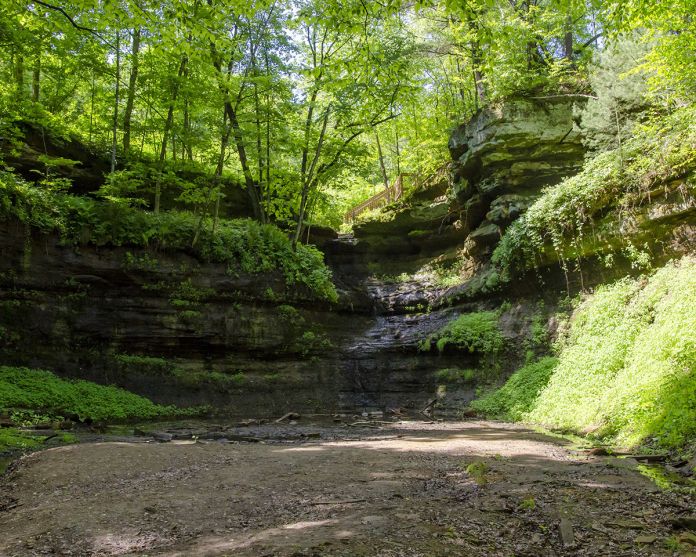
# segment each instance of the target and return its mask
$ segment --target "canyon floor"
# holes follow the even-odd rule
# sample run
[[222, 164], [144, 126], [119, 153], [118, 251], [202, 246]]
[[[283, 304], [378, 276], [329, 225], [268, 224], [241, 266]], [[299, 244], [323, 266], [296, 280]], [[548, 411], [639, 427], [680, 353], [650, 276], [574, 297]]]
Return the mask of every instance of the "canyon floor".
[[479, 421], [443, 422], [407, 421], [356, 425], [308, 424], [297, 424], [210, 428], [215, 434], [189, 439], [196, 425], [163, 425], [170, 442], [155, 442], [150, 436], [96, 436], [79, 444], [53, 448], [22, 457], [0, 480], [0, 555], [7, 556], [248, 556], [395, 556], [696, 555], [696, 536], [686, 530], [696, 508], [695, 497], [661, 490], [640, 472], [634, 459], [591, 455], [570, 445], [569, 441], [506, 424]]

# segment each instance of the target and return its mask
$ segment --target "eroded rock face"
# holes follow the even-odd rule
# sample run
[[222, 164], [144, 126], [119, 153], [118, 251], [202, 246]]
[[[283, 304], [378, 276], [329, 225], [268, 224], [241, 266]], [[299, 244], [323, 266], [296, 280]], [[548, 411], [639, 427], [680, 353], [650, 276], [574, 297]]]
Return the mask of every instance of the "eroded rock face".
[[563, 97], [557, 99], [531, 100], [515, 100], [480, 111], [474, 118], [454, 130], [449, 141], [449, 149], [455, 164], [455, 188], [461, 197], [467, 198], [471, 187], [482, 194], [494, 197], [514, 193], [520, 195], [537, 193], [541, 187], [559, 182], [563, 178], [574, 174], [581, 168], [585, 152], [579, 131], [573, 119], [573, 112], [576, 99]]
[[557, 183], [580, 170], [584, 160], [585, 150], [573, 118], [574, 106], [582, 100], [571, 96], [536, 100], [520, 99], [483, 110], [453, 131], [449, 144], [453, 161], [411, 197], [406, 205], [355, 227], [355, 237], [365, 252], [374, 256], [367, 261], [387, 274], [393, 272], [393, 267], [382, 255], [399, 255], [402, 263], [410, 262], [410, 271], [454, 248], [465, 248], [451, 257], [470, 258], [474, 269], [489, 257], [506, 228], [526, 210], [546, 186]]
[[[336, 236], [329, 231], [313, 230], [309, 236], [325, 250], [341, 300], [333, 307], [287, 291], [280, 275], [229, 275], [223, 265], [205, 264], [183, 253], [159, 253], [125, 248], [63, 247], [56, 237], [43, 235], [12, 222], [0, 223], [0, 357], [4, 363], [51, 369], [65, 375], [119, 385], [166, 404], [212, 404], [232, 414], [259, 417], [295, 412], [356, 412], [396, 408], [417, 413], [436, 397], [436, 412], [455, 414], [476, 392], [478, 378], [444, 386], [438, 378], [438, 371], [476, 368], [476, 357], [465, 350], [441, 353], [419, 351], [419, 343], [463, 312], [498, 309], [503, 300], [518, 300], [500, 319], [506, 346], [498, 372], [504, 374], [523, 362], [531, 317], [542, 294], [534, 281], [520, 281], [514, 293], [496, 294], [497, 275], [486, 264], [504, 229], [522, 214], [541, 189], [579, 170], [584, 153], [572, 122], [572, 101], [567, 99], [545, 102], [521, 101], [481, 113], [455, 131], [450, 145], [455, 163], [385, 219], [357, 225], [355, 236]], [[650, 234], [693, 245], [693, 204], [665, 194], [643, 209], [636, 224], [646, 239]], [[451, 287], [417, 273], [425, 264], [457, 261], [462, 283]], [[556, 275], [546, 277], [545, 291], [560, 291], [574, 286], [556, 264]], [[578, 287], [612, 279], [603, 267], [587, 267]], [[623, 233], [608, 225], [598, 226], [595, 236], [608, 246]]]
[[[334, 307], [286, 292], [282, 277], [274, 275], [229, 275], [223, 265], [205, 264], [183, 253], [160, 253], [130, 248], [63, 247], [56, 237], [29, 230], [20, 223], [0, 222], [0, 360], [4, 364], [49, 369], [65, 376], [118, 385], [162, 403], [184, 405], [209, 404], [233, 415], [265, 417], [289, 412], [357, 412], [395, 407], [418, 411], [437, 390], [435, 374], [439, 366], [452, 367], [461, 364], [461, 356], [419, 353], [417, 344], [453, 317], [452, 311], [428, 312], [419, 292], [392, 292], [395, 307], [379, 306], [375, 301], [383, 295], [377, 284], [368, 287], [359, 274], [345, 273], [336, 265], [341, 301]], [[351, 270], [350, 242], [343, 246], [343, 271]], [[467, 385], [464, 391], [473, 398], [474, 385]], [[412, 314], [403, 308], [412, 305]]]

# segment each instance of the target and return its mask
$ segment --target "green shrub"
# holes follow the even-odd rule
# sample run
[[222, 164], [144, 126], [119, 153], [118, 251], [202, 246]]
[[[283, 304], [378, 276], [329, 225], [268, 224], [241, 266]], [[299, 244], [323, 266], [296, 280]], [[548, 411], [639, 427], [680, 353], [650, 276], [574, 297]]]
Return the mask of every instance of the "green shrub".
[[474, 402], [472, 406], [488, 414], [578, 431], [591, 431], [610, 442], [630, 446], [646, 443], [669, 449], [683, 448], [696, 440], [696, 313], [693, 308], [696, 297], [696, 257], [685, 257], [681, 261], [668, 264], [647, 278], [623, 280], [598, 288], [594, 295], [585, 300], [574, 313], [567, 336], [558, 350], [558, 359], [545, 358], [516, 372], [502, 388]]
[[444, 351], [449, 345], [468, 352], [488, 356], [492, 356], [502, 351], [504, 340], [498, 326], [498, 312], [477, 312], [473, 313], [463, 314], [423, 341], [420, 345], [421, 350], [428, 351], [434, 342], [440, 352]]
[[62, 380], [49, 371], [0, 366], [0, 409], [30, 409], [53, 415], [68, 416], [76, 416], [82, 421], [89, 420], [96, 421], [136, 419], [146, 419], [183, 413], [174, 407], [157, 405], [145, 398], [113, 386], [104, 386], [82, 380]]
[[129, 354], [116, 354], [114, 358], [117, 368], [126, 373], [133, 371], [150, 375], [167, 375], [171, 373], [173, 368], [173, 363], [163, 358], [157, 357], [145, 356]]
[[[214, 234], [210, 225], [199, 230], [199, 218], [191, 212], [172, 211], [155, 214], [132, 207], [126, 203], [115, 201], [97, 201], [93, 199], [52, 192], [26, 182], [13, 173], [0, 170], [0, 219], [17, 219], [42, 231], [58, 233], [65, 244], [76, 245], [85, 244], [135, 247], [192, 252], [203, 261], [227, 264], [230, 273], [265, 273], [280, 271], [288, 286], [303, 286], [317, 298], [332, 301], [337, 299], [331, 273], [324, 263], [322, 253], [314, 247], [300, 244], [294, 252], [288, 236], [274, 225], [259, 223], [250, 219], [219, 220]], [[193, 240], [198, 232], [198, 241], [194, 244]], [[130, 254], [131, 260], [138, 257]]]
[[516, 371], [503, 386], [472, 402], [470, 407], [490, 417], [516, 421], [525, 419], [527, 414], [533, 407], [540, 393], [546, 386], [558, 361], [555, 357], [546, 357], [527, 365]]

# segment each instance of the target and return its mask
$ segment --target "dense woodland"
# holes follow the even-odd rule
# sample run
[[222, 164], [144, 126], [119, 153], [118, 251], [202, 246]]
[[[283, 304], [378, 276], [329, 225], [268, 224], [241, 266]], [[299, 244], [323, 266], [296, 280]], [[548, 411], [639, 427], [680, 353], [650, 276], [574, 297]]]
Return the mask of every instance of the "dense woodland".
[[[60, 136], [75, 135], [111, 165], [98, 196], [159, 211], [176, 205], [216, 223], [229, 187], [244, 187], [254, 219], [295, 228], [295, 242], [305, 222], [340, 226], [343, 212], [407, 172], [425, 177], [446, 161], [447, 136], [452, 126], [480, 108], [513, 96], [581, 95], [595, 101], [583, 119], [596, 146], [619, 143], [638, 107], [650, 104], [659, 115], [693, 98], [695, 84], [693, 23], [691, 2], [510, 1], [482, 0], [467, 2], [258, 1], [246, 2], [215, 0], [150, 4], [146, 1], [25, 2], [10, 0], [0, 7], [1, 124], [4, 141], [22, 138], [21, 122], [33, 122], [45, 132]], [[65, 190], [70, 185], [53, 178], [57, 169], [75, 164], [71, 159], [45, 157], [43, 182], [48, 189]]]
[[326, 555], [364, 557], [404, 555], [694, 555], [696, 519], [696, 0], [0, 0], [0, 514], [2, 555]]

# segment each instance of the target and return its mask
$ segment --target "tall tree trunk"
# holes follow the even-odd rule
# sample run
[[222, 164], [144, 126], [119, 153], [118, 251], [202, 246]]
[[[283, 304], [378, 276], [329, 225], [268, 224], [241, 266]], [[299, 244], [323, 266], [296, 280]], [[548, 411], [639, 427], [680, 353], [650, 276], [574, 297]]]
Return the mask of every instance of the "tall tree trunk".
[[401, 155], [400, 148], [400, 140], [397, 123], [396, 122], [394, 126], [395, 138], [395, 149], [396, 159], [397, 175], [401, 175], [401, 163], [400, 159]]
[[[224, 75], [221, 59], [214, 46], [211, 43], [211, 50], [213, 65], [218, 73], [218, 85], [220, 90], [224, 96], [224, 111], [230, 123], [233, 137], [244, 179], [248, 197], [252, 207], [254, 218], [260, 222], [266, 222], [266, 215], [259, 190], [259, 184], [255, 182], [250, 166], [246, 150], [246, 146], [243, 131], [240, 126], [236, 108], [232, 103], [229, 96], [229, 90], [224, 80]], [[238, 104], [244, 88], [240, 88], [238, 95], [237, 104]]]
[[136, 90], [139, 67], [139, 54], [141, 35], [141, 29], [136, 27], [133, 31], [131, 53], [131, 67], [128, 87], [126, 104], [123, 119], [123, 146], [124, 156], [128, 156], [130, 148], [131, 136], [131, 122]]
[[572, 18], [569, 14], [566, 19], [566, 29], [564, 37], [564, 56], [568, 61], [572, 61], [573, 57], [573, 30], [572, 28], [573, 22]]
[[40, 86], [41, 64], [41, 55], [42, 54], [38, 53], [35, 58], [34, 62], [32, 80], [32, 100], [35, 102], [39, 102], [40, 98]]
[[303, 161], [301, 170], [302, 182], [301, 198], [296, 229], [293, 237], [292, 246], [293, 251], [295, 250], [298, 242], [301, 235], [309, 196], [318, 187], [320, 173], [317, 169], [318, 162], [321, 156], [331, 109], [327, 108], [323, 117], [322, 126], [312, 159], [310, 164], [308, 160], [309, 140], [311, 131], [312, 115], [314, 111], [314, 103], [318, 95], [318, 88], [315, 88], [315, 92], [312, 96], [312, 101], [308, 110], [307, 126], [305, 135], [306, 141], [303, 154]]
[[191, 125], [189, 109], [189, 102], [187, 97], [184, 102], [184, 139], [182, 143], [185, 155], [182, 153], [182, 159], [185, 158], [189, 161], [193, 161], [193, 152], [191, 142]]
[[378, 156], [381, 174], [382, 176], [383, 182], [387, 197], [387, 201], [391, 203], [391, 195], [389, 185], [389, 181], [384, 159], [383, 153], [379, 136], [377, 129], [375, 129], [375, 135], [378, 152]]
[[467, 14], [467, 22], [472, 38], [469, 43], [469, 47], [473, 71], [474, 84], [476, 104], [476, 108], [486, 103], [486, 94], [484, 78], [481, 68], [483, 64], [483, 54], [480, 43], [478, 39], [479, 29], [478, 23], [474, 13]]
[[111, 165], [111, 173], [114, 173], [116, 166], [117, 135], [118, 129], [118, 111], [120, 88], [120, 30], [116, 35], [116, 75], [114, 108], [113, 119], [113, 133], [112, 142]]
[[14, 73], [16, 89], [16, 97], [19, 101], [24, 98], [24, 87], [25, 89], [24, 77], [25, 69], [23, 56], [20, 54], [16, 54], [15, 56]]
[[[269, 204], [271, 196], [271, 149], [270, 145], [271, 141], [271, 120], [270, 105], [271, 107], [269, 90], [267, 87], [265, 96], [266, 116], [265, 126], [266, 172], [265, 183], [266, 191], [264, 197], [266, 204], [266, 215], [270, 209]], [[270, 74], [269, 51], [268, 44], [265, 44], [264, 56], [266, 77], [270, 79]]]
[[223, 116], [222, 131], [220, 145], [220, 150], [216, 167], [214, 174], [214, 182], [218, 189], [215, 201], [212, 232], [215, 234], [219, 218], [220, 200], [220, 191], [219, 191], [223, 169], [231, 131], [231, 126], [227, 126], [227, 115], [226, 111], [223, 111]]
[[[188, 60], [187, 56], [183, 56], [177, 74], [177, 80], [173, 88], [167, 113], [167, 116], [164, 127], [159, 156], [160, 175], [163, 169], [163, 165], [166, 158], [169, 136], [173, 125], [175, 104], [178, 96], [179, 85], [179, 81], [183, 76], [187, 66]], [[160, 212], [161, 190], [161, 180], [159, 174], [155, 184], [155, 198], [154, 211], [156, 214]]]
[[245, 185], [252, 207], [255, 219], [261, 222], [265, 222], [265, 213], [263, 209], [261, 197], [259, 193], [259, 186], [254, 180], [249, 163], [243, 134], [236, 111], [229, 100], [225, 101], [225, 110], [231, 123], [234, 140], [245, 181]]
[[257, 83], [254, 83], [254, 93], [255, 115], [256, 143], [258, 166], [258, 183], [262, 186], [264, 179], [264, 164], [265, 166], [261, 123], [260, 106], [260, 102]]
[[89, 132], [89, 145], [92, 146], [93, 144], [93, 129], [94, 111], [95, 89], [95, 73], [93, 68], [92, 73], [91, 87], [90, 98], [90, 109]]

